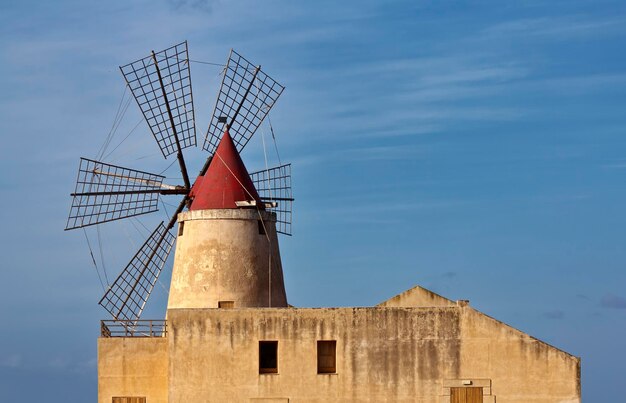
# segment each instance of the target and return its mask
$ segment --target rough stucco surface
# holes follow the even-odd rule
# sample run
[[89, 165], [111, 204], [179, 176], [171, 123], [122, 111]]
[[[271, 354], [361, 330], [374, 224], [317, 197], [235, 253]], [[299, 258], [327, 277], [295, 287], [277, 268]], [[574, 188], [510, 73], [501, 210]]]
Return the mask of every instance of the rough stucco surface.
[[463, 373], [480, 378], [491, 378], [492, 392], [497, 398], [498, 403], [506, 402], [517, 403], [569, 403], [580, 402], [580, 359], [551, 346], [469, 307], [464, 307], [461, 325], [462, 348], [461, 365]]
[[391, 298], [377, 305], [380, 307], [417, 307], [456, 306], [456, 303], [429, 290], [423, 288], [419, 286], [416, 286]]
[[[580, 402], [579, 375], [579, 360], [508, 326], [492, 319], [466, 306], [422, 308], [369, 308], [301, 309], [170, 310], [168, 314], [170, 329], [169, 402], [250, 402], [252, 398], [281, 399], [287, 398], [293, 402], [450, 402], [443, 383], [463, 379], [490, 380], [484, 402], [513, 403], [531, 403]], [[337, 374], [321, 375], [316, 372], [316, 340], [337, 340]], [[278, 374], [258, 374], [258, 340], [278, 340]]]
[[98, 403], [111, 403], [112, 397], [137, 396], [143, 396], [147, 398], [147, 402], [154, 403], [164, 403], [168, 402], [167, 392], [168, 388], [168, 340], [164, 338], [114, 338], [98, 338]]
[[[235, 307], [286, 307], [287, 303], [278, 244], [275, 228], [275, 216], [269, 212], [245, 209], [225, 209], [221, 210], [194, 210], [179, 214], [179, 226], [183, 224], [182, 235], [178, 235], [168, 303], [168, 308], [217, 308], [219, 301], [234, 301]], [[259, 221], [262, 217], [267, 234], [259, 234]]]
[[[246, 309], [224, 310], [169, 310], [170, 385], [169, 394], [170, 402], [248, 402], [250, 398], [289, 398], [289, 402], [406, 401], [432, 402], [441, 392], [441, 379], [458, 377], [460, 321], [459, 311], [455, 309], [434, 309], [418, 311], [410, 309], [341, 308], [337, 309]], [[317, 340], [337, 340], [337, 374], [317, 375], [316, 350]], [[278, 374], [258, 374], [258, 340], [278, 340]]]
[[[110, 402], [110, 396], [134, 395], [149, 396], [148, 402], [416, 402], [450, 403], [450, 387], [461, 386], [468, 381], [484, 390], [484, 402], [513, 403], [580, 403], [580, 360], [464, 305], [449, 307], [405, 308], [400, 307], [296, 309], [292, 308], [168, 309], [168, 338], [133, 339], [115, 338], [99, 340], [99, 402]], [[337, 374], [317, 374], [316, 350], [317, 340], [337, 340]], [[258, 374], [258, 344], [260, 340], [278, 340], [278, 374]]]

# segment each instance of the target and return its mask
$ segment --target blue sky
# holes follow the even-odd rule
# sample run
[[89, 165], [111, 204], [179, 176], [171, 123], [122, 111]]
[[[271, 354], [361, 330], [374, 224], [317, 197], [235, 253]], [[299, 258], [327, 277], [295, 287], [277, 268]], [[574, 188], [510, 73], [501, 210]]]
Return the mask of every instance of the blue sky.
[[[296, 306], [365, 306], [375, 304], [418, 283], [452, 299], [469, 299], [474, 307], [534, 336], [582, 358], [584, 402], [614, 401], [622, 392], [622, 376], [626, 371], [626, 213], [626, 112], [626, 4], [619, 1], [334, 2], [172, 1], [42, 2], [0, 1], [0, 134], [0, 206], [2, 255], [0, 293], [0, 401], [93, 401], [96, 393], [96, 337], [106, 312], [96, 304], [103, 293], [82, 232], [63, 232], [79, 156], [94, 157], [108, 134], [125, 86], [117, 66], [187, 39], [192, 60], [224, 63], [232, 46], [287, 87], [271, 115], [282, 160], [293, 162], [295, 204], [294, 237], [282, 239], [281, 250], [289, 299]], [[108, 224], [88, 233], [101, 269], [113, 279], [147, 236], [147, 231], [166, 216], [161, 212], [134, 222]], [[167, 167], [145, 124], [111, 154], [109, 162], [159, 172]], [[198, 138], [203, 139], [219, 83], [219, 67], [192, 63]], [[243, 153], [248, 169], [263, 168], [263, 135], [270, 145], [269, 128], [264, 124]], [[144, 317], [162, 317], [169, 272], [167, 268]], [[112, 143], [116, 144], [142, 119], [137, 107], [131, 104]], [[190, 171], [196, 173], [206, 156], [200, 149], [186, 152]], [[175, 165], [166, 172], [171, 183], [180, 183]], [[268, 146], [271, 163], [277, 159]]]

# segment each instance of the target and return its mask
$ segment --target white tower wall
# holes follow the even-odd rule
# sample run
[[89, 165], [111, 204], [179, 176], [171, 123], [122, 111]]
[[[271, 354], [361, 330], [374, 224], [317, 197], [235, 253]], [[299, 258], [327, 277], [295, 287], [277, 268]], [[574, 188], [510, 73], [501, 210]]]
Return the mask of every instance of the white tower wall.
[[210, 209], [189, 211], [178, 214], [179, 229], [167, 309], [186, 308], [251, 307], [286, 307], [287, 303], [277, 236], [275, 226], [275, 214], [254, 209]]

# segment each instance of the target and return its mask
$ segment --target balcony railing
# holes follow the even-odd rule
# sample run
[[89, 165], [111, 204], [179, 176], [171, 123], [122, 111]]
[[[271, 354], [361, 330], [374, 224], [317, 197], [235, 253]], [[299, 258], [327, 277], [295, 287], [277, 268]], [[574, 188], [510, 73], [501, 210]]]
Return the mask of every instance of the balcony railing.
[[101, 320], [101, 337], [165, 337], [167, 333], [167, 325], [165, 320], [140, 320], [136, 321], [118, 320]]

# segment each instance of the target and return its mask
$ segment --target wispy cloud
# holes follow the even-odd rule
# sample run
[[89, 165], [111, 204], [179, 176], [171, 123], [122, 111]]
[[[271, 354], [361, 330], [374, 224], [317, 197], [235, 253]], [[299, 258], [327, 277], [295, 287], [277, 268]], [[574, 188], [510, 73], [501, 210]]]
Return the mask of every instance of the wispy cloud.
[[21, 366], [22, 366], [23, 360], [21, 354], [14, 353], [0, 359], [0, 367], [17, 368]]
[[341, 158], [345, 159], [348, 161], [363, 161], [386, 160], [396, 160], [413, 159], [424, 153], [421, 147], [415, 146], [374, 146], [370, 147], [365, 147], [348, 149], [340, 151]]
[[484, 33], [491, 37], [501, 38], [505, 37], [510, 39], [513, 36], [535, 37], [559, 39], [568, 39], [574, 37], [594, 35], [605, 35], [624, 31], [626, 20], [622, 18], [591, 19], [588, 17], [580, 15], [571, 15], [569, 16], [530, 18], [520, 19], [496, 24], [486, 29]]
[[602, 165], [603, 168], [612, 169], [622, 169], [626, 168], [626, 162], [613, 162], [615, 163], [610, 163]]
[[[343, 138], [366, 138], [412, 137], [418, 135], [439, 133], [468, 122], [499, 122], [520, 120], [528, 114], [528, 107], [498, 101], [510, 91], [510, 87], [529, 76], [533, 72], [522, 63], [505, 60], [491, 54], [469, 54], [460, 50], [446, 55], [429, 55], [388, 58], [372, 58], [368, 60], [350, 60], [340, 65], [323, 66], [300, 64], [309, 79], [303, 85], [313, 98], [298, 100], [303, 106], [297, 114], [310, 123], [306, 131], [314, 132], [317, 140], [335, 138], [339, 135]], [[332, 121], [332, 130], [328, 130], [328, 123]]]
[[550, 310], [552, 311], [547, 311], [542, 313], [542, 316], [547, 319], [554, 320], [559, 320], [564, 318], [565, 317], [565, 313], [561, 310]]
[[52, 359], [48, 361], [48, 366], [51, 368], [59, 370], [63, 369], [67, 369], [71, 364], [70, 358], [66, 357], [60, 357], [60, 356]]
[[198, 11], [207, 13], [211, 13], [216, 5], [217, 5], [221, 2], [218, 0], [167, 0], [168, 4], [176, 11], [181, 11], [185, 10]]
[[[395, 213], [413, 212], [417, 211], [430, 210], [452, 209], [457, 208], [461, 205], [472, 203], [470, 200], [464, 201], [445, 200], [431, 201], [417, 201], [413, 200], [399, 201], [391, 201], [369, 202], [362, 200], [357, 204], [353, 200], [343, 201], [326, 199], [328, 206], [339, 206], [337, 207], [319, 208], [315, 214], [329, 215], [339, 217], [343, 222], [350, 219], [363, 220], [366, 214], [372, 215], [383, 214], [389, 215]], [[406, 216], [402, 218], [406, 221]]]
[[84, 361], [81, 361], [76, 364], [75, 368], [74, 368], [76, 372], [91, 371], [96, 370], [97, 368], [97, 359], [95, 356]]
[[614, 309], [626, 309], [626, 298], [621, 297], [613, 294], [607, 294], [601, 298], [600, 304], [603, 308]]
[[353, 162], [390, 161], [415, 160], [424, 156], [428, 148], [413, 144], [401, 144], [388, 146], [378, 145], [371, 145], [367, 146], [328, 150], [311, 154], [304, 155], [290, 160], [295, 166], [302, 167], [316, 165], [323, 163], [327, 163], [343, 165]]

